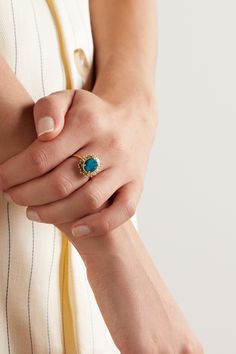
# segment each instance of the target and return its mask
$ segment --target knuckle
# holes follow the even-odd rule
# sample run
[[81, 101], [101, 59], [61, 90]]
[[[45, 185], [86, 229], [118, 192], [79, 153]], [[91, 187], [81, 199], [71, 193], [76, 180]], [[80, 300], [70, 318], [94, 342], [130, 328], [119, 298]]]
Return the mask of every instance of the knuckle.
[[200, 343], [192, 341], [189, 340], [184, 343], [182, 347], [181, 354], [203, 354], [203, 349]]
[[103, 119], [101, 119], [101, 115], [100, 115], [96, 112], [90, 111], [85, 113], [84, 114], [84, 119], [87, 126], [90, 131], [93, 131], [97, 134], [103, 132], [105, 127], [105, 120]]
[[24, 205], [28, 205], [28, 203], [26, 203], [25, 193], [19, 188], [18, 187], [15, 191], [14, 188], [11, 192], [11, 197], [15, 203], [23, 206]]
[[40, 115], [43, 110], [47, 109], [47, 111], [51, 111], [50, 110], [55, 108], [56, 103], [56, 99], [53, 95], [49, 95], [41, 98], [35, 103], [34, 108], [34, 113]]
[[99, 190], [97, 189], [98, 190], [90, 189], [92, 190], [87, 190], [86, 194], [86, 198], [87, 202], [88, 205], [91, 210], [95, 210], [99, 208], [101, 206], [102, 202], [102, 196]]
[[183, 345], [180, 353], [183, 354], [194, 354], [193, 349], [193, 348], [190, 342], [185, 342], [187, 343], [183, 343], [185, 344]]
[[36, 113], [36, 114], [40, 111], [42, 106], [44, 105], [45, 97], [43, 97], [39, 99], [35, 102], [33, 109], [34, 113]]
[[88, 122], [97, 122], [98, 118], [98, 116], [97, 112], [92, 111], [88, 111], [84, 113], [86, 114], [85, 115]]
[[50, 215], [46, 212], [44, 211], [46, 210], [41, 210], [39, 211], [37, 210], [38, 215], [40, 219], [40, 222], [47, 223], [53, 223], [53, 220], [51, 220]]
[[128, 199], [124, 202], [124, 206], [123, 204], [125, 215], [129, 218], [130, 218], [134, 215], [136, 210], [136, 206], [134, 202], [132, 201], [134, 200]]
[[108, 147], [114, 151], [119, 154], [124, 153], [124, 152], [127, 153], [127, 148], [123, 142], [119, 137], [120, 136], [110, 136], [110, 140], [108, 144]]
[[45, 151], [41, 149], [42, 150], [32, 151], [30, 153], [30, 161], [33, 167], [34, 171], [41, 174], [45, 172], [46, 172], [48, 164], [48, 157]]
[[54, 187], [58, 196], [62, 198], [68, 196], [73, 190], [73, 186], [71, 181], [66, 176], [62, 175], [55, 179]]
[[46, 206], [38, 206], [36, 210], [38, 215], [40, 219], [40, 222], [53, 224], [57, 221], [57, 217], [55, 217], [53, 209], [48, 205], [44, 205]]
[[108, 233], [111, 229], [111, 226], [108, 218], [104, 216], [100, 218], [100, 223], [99, 227], [100, 225], [99, 230], [100, 234], [104, 234]]

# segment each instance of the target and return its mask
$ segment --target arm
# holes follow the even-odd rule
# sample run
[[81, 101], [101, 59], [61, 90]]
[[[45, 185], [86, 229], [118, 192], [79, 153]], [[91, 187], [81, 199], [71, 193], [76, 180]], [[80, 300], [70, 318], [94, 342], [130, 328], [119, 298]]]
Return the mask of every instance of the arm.
[[[0, 158], [0, 164], [27, 148], [37, 137], [34, 120], [38, 118], [33, 115], [33, 111], [35, 102], [14, 74], [10, 67], [0, 54], [0, 73], [1, 77], [0, 84]], [[54, 116], [53, 107], [51, 114], [54, 118], [54, 122], [55, 128], [54, 132], [47, 133], [40, 136], [40, 140], [45, 141], [49, 140], [57, 136], [63, 128], [64, 118], [59, 111]], [[70, 97], [67, 101], [69, 104], [73, 95], [73, 90], [66, 90], [66, 97]], [[45, 110], [41, 110], [39, 113], [43, 116]], [[63, 97], [60, 97], [61, 102], [63, 102]]]
[[65, 225], [60, 225], [61, 230], [67, 234], [81, 255], [86, 265], [88, 279], [93, 290], [95, 297], [104, 319], [115, 343], [122, 354], [160, 354], [164, 353], [187, 354], [203, 354], [203, 350], [191, 330], [182, 313], [159, 274], [139, 235], [130, 219], [125, 223], [111, 232], [99, 237], [83, 237], [76, 239], [71, 235], [70, 228]]
[[156, 0], [151, 0], [90, 0], [90, 5], [91, 19], [95, 49], [96, 71], [96, 80], [93, 92], [104, 98], [117, 103], [130, 100], [130, 96], [141, 98], [148, 100], [153, 97], [156, 56], [157, 31], [156, 10]]
[[0, 55], [0, 71], [1, 75], [0, 86], [0, 110], [1, 114], [0, 121], [0, 163], [1, 163], [24, 149], [36, 139], [36, 135], [33, 118], [33, 105], [34, 103], [31, 97], [20, 83], [5, 60]]
[[[202, 354], [203, 350], [194, 336], [169, 291], [165, 285], [143, 243], [130, 220], [98, 240], [86, 239], [75, 240], [74, 244], [84, 257], [87, 267], [88, 278], [93, 289], [98, 303], [116, 344], [122, 353], [150, 353], [173, 352], [172, 343], [176, 353], [191, 353]], [[119, 105], [132, 103], [136, 106], [143, 107], [142, 112], [149, 106], [149, 113], [153, 104], [157, 38], [156, 27], [156, 0], [90, 0], [90, 7], [95, 50], [96, 77], [93, 92], [105, 100]], [[155, 120], [155, 115], [149, 114], [150, 119]], [[90, 242], [90, 253], [87, 247], [86, 242]], [[69, 234], [70, 230], [64, 230]]]
[[[80, 253], [87, 266], [88, 277], [103, 315], [114, 340], [123, 354], [143, 354], [169, 352], [173, 352], [173, 345], [176, 353], [202, 353], [184, 320], [172, 301], [162, 283], [152, 263], [130, 221], [129, 221], [112, 231], [99, 237], [86, 236], [75, 239], [71, 233], [71, 225], [61, 224], [57, 225], [70, 239]], [[149, 106], [153, 98], [153, 84], [155, 53], [153, 41], [150, 36], [155, 26], [154, 13], [154, 1], [110, 1], [95, 0], [91, 2], [92, 26], [95, 31], [96, 67], [97, 72], [96, 81], [93, 92], [102, 98], [114, 104], [123, 105], [126, 109], [126, 113], [130, 112], [130, 102], [133, 109], [132, 120], [133, 124], [137, 107], [147, 114], [142, 116], [152, 119], [153, 115]], [[144, 17], [146, 26], [142, 30], [142, 36], [138, 35], [142, 23], [144, 27]]]

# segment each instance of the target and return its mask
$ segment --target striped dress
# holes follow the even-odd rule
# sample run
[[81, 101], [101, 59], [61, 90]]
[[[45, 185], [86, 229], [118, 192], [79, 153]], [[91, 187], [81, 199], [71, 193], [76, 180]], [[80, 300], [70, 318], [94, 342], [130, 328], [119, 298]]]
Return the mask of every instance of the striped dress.
[[[110, 354], [119, 353], [113, 342], [96, 302], [91, 288], [87, 280], [85, 266], [80, 256], [74, 247], [54, 225], [34, 222], [30, 221], [26, 216], [26, 207], [6, 202], [0, 194], [0, 354]], [[93, 68], [94, 49], [90, 21], [88, 0], [0, 0], [0, 52], [12, 69], [16, 76], [35, 101], [44, 96], [56, 91], [68, 88], [81, 88], [85, 82], [88, 82]], [[137, 228], [137, 219], [135, 214], [132, 219]]]

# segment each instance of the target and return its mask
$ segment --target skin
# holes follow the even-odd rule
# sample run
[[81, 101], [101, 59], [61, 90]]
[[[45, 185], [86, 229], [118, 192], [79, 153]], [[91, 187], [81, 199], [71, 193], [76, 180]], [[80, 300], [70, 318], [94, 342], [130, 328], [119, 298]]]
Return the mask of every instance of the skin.
[[[180, 311], [158, 273], [131, 221], [129, 220], [115, 229], [97, 237], [85, 236], [78, 238], [73, 237], [70, 223], [56, 224], [58, 228], [66, 234], [79, 252], [87, 267], [88, 278], [101, 311], [115, 343], [122, 353], [171, 353], [202, 353], [202, 349], [194, 336]], [[20, 90], [19, 84], [15, 93], [11, 89], [8, 93], [8, 100], [14, 97], [20, 98], [18, 103], [10, 113], [11, 106], [6, 105], [12, 118], [11, 125], [4, 125], [11, 132], [15, 132], [13, 121], [24, 121], [26, 116], [22, 115], [22, 105], [28, 107], [30, 99], [24, 89]], [[59, 107], [48, 102], [56, 97], [52, 95], [40, 101], [40, 109], [48, 110], [52, 107]], [[30, 132], [32, 127], [28, 129], [27, 125], [22, 124], [20, 137], [24, 130]], [[13, 159], [17, 158], [31, 146], [23, 150], [18, 154], [14, 154]], [[12, 160], [10, 158], [0, 166], [1, 174], [4, 170], [4, 164]], [[19, 146], [12, 139], [15, 150], [19, 150]], [[11, 172], [15, 175], [14, 168], [19, 167], [18, 162]], [[45, 143], [35, 139], [33, 143]], [[62, 95], [60, 97], [61, 105], [63, 102]], [[69, 93], [64, 91], [63, 97]], [[9, 145], [7, 143], [5, 152]], [[21, 145], [24, 146], [24, 140]], [[114, 322], [114, 313], [116, 317]], [[12, 188], [20, 188], [21, 186]]]
[[[54, 115], [58, 115], [56, 110], [60, 109], [64, 111], [66, 107], [71, 106], [66, 116], [64, 129], [57, 138], [46, 142], [36, 140], [25, 150], [2, 164], [0, 174], [2, 189], [8, 193], [16, 204], [29, 206], [26, 213], [31, 219], [29, 211], [33, 210], [38, 212], [40, 220], [34, 218], [34, 220], [52, 224], [65, 223], [70, 223], [74, 226], [75, 221], [79, 219], [80, 224], [89, 226], [91, 230], [90, 235], [95, 236], [101, 235], [117, 227], [127, 220], [134, 214], [143, 186], [143, 182], [154, 132], [154, 119], [147, 119], [142, 111], [149, 112], [148, 118], [152, 117], [153, 113], [147, 105], [140, 107], [138, 113], [130, 104], [125, 106], [113, 105], [101, 99], [94, 94], [83, 90], [77, 90], [72, 103], [70, 99], [74, 96], [71, 91], [52, 95], [46, 99], [41, 99], [37, 111], [41, 112], [45, 104], [48, 108], [48, 114], [52, 115], [49, 107], [54, 107]], [[79, 173], [76, 163], [78, 159], [70, 156], [78, 150], [82, 156], [94, 151], [102, 158], [102, 167], [100, 172], [90, 180]], [[116, 191], [116, 195], [111, 204], [108, 200]], [[109, 206], [100, 210], [107, 201]], [[80, 131], [79, 136], [73, 132]], [[136, 122], [134, 130], [134, 121]]]
[[[30, 108], [30, 98], [20, 85], [12, 86], [10, 75], [4, 75], [11, 89], [7, 92], [0, 102], [0, 108], [6, 106], [11, 119], [10, 128], [5, 124], [5, 136], [11, 137], [18, 136], [18, 144], [13, 143], [10, 151], [1, 157], [0, 174], [1, 189], [8, 193], [17, 204], [29, 206], [27, 212], [34, 210], [38, 212], [42, 221], [52, 223], [64, 232], [77, 249], [86, 265], [88, 278], [104, 318], [115, 343], [123, 354], [147, 354], [151, 353], [196, 354], [202, 353], [202, 349], [185, 320], [159, 275], [130, 219], [134, 213], [143, 187], [145, 173], [157, 123], [155, 105], [153, 95], [153, 74], [155, 58], [155, 49], [149, 36], [155, 25], [153, 13], [154, 1], [141, 2], [136, 0], [124, 2], [91, 1], [92, 24], [95, 29], [95, 47], [98, 48], [96, 59], [96, 80], [92, 92], [81, 90], [71, 90], [55, 93], [40, 100]], [[102, 158], [103, 170], [89, 182], [84, 177], [79, 175], [75, 165], [76, 159], [69, 156], [78, 150], [82, 154], [93, 151]], [[40, 117], [51, 115], [55, 120], [55, 131], [35, 139], [35, 132], [32, 133], [32, 120], [26, 128], [22, 123], [27, 116], [22, 111], [22, 107], [28, 107], [29, 112], [33, 110], [36, 127]], [[72, 226], [79, 223], [89, 225], [92, 231], [85, 236], [73, 237]], [[143, 26], [143, 36], [135, 36], [144, 15], [148, 16], [150, 26]], [[104, 26], [104, 16], [111, 20], [109, 32]], [[13, 112], [8, 104], [13, 98], [17, 97]], [[26, 134], [29, 143], [26, 147], [22, 137]], [[129, 80], [123, 81], [129, 72]], [[122, 14], [119, 20], [116, 13]], [[108, 33], [114, 33], [111, 39]], [[20, 133], [15, 129], [20, 126]], [[81, 133], [75, 136], [74, 131]], [[0, 73], [7, 74], [7, 70]], [[134, 59], [137, 65], [133, 65]]]
[[1, 75], [0, 86], [0, 107], [1, 111], [0, 116], [0, 163], [2, 163], [9, 158], [27, 148], [37, 137], [33, 119], [33, 105], [34, 103], [32, 99], [21, 84], [16, 78], [9, 65], [5, 62], [4, 58], [0, 54], [0, 71]]

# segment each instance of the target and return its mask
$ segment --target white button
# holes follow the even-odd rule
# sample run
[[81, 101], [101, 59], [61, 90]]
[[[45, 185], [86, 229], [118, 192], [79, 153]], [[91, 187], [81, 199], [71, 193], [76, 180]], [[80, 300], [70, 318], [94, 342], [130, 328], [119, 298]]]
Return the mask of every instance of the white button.
[[74, 56], [75, 64], [79, 73], [82, 77], [86, 77], [88, 75], [90, 67], [84, 51], [82, 48], [79, 48], [74, 50]]

